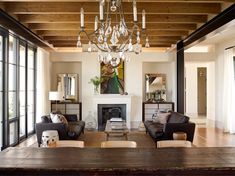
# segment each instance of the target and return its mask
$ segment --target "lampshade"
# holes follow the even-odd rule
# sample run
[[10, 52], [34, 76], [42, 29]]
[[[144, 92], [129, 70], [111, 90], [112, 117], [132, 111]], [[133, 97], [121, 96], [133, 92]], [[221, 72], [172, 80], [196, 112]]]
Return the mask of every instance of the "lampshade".
[[54, 91], [50, 91], [49, 94], [49, 100], [53, 100], [58, 101], [59, 100], [63, 100], [63, 93], [62, 92]]

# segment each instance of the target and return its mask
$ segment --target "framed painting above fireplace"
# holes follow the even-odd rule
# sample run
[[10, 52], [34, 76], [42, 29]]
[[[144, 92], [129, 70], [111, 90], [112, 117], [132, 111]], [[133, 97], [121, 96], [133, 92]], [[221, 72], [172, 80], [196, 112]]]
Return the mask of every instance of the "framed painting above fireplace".
[[124, 84], [125, 86], [124, 77], [124, 63], [122, 60], [118, 66], [114, 67], [109, 64], [107, 64], [101, 63], [100, 66], [101, 73], [101, 77], [103, 81], [101, 84], [101, 94], [123, 94], [124, 92]]

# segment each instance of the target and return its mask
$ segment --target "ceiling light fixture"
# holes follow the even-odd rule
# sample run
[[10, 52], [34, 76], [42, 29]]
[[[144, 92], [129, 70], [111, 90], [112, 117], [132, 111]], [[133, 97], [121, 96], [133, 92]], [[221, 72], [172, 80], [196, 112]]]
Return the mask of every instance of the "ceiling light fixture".
[[[136, 0], [133, 0], [133, 26], [130, 28], [126, 27], [128, 26], [125, 20], [123, 8], [122, 4], [122, 0], [99, 0], [99, 19], [96, 15], [94, 25], [94, 30], [92, 33], [88, 33], [85, 29], [84, 18], [84, 10], [82, 7], [80, 12], [81, 28], [79, 32], [77, 43], [77, 48], [82, 46], [81, 38], [83, 32], [89, 41], [88, 46], [88, 52], [93, 52], [93, 44], [98, 48], [98, 62], [106, 64], [110, 64], [114, 67], [118, 66], [121, 60], [126, 61], [130, 61], [130, 59], [126, 52], [134, 52], [137, 54], [141, 53], [142, 50], [141, 37], [145, 37], [145, 46], [146, 48], [150, 47], [149, 40], [146, 34], [146, 14], [144, 9], [142, 12], [142, 29], [138, 26], [137, 11], [137, 7]], [[106, 11], [103, 10], [106, 8]]]

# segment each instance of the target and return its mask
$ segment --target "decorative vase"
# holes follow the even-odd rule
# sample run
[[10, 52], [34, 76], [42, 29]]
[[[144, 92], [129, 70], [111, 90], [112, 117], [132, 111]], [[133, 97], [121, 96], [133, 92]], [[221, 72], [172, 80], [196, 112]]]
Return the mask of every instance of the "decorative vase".
[[85, 122], [86, 126], [85, 124], [86, 129], [91, 131], [96, 129], [97, 123], [95, 117], [94, 119], [94, 115], [93, 117], [91, 112], [90, 110], [85, 120]]
[[99, 93], [99, 85], [94, 85], [94, 95], [98, 95]]

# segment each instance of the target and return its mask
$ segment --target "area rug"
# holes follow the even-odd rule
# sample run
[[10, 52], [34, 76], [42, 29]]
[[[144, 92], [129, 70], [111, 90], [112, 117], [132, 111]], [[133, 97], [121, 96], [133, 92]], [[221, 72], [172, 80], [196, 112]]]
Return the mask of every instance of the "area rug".
[[[88, 131], [86, 130], [84, 134], [81, 134], [78, 140], [84, 141], [85, 147], [90, 148], [100, 148], [101, 144], [102, 141], [106, 141], [106, 135], [104, 132], [92, 131]], [[144, 132], [132, 131], [128, 134], [128, 140], [131, 141], [135, 141], [137, 144], [137, 148], [155, 148], [155, 144], [149, 135]], [[36, 135], [33, 135], [33, 136], [18, 145], [17, 147], [38, 147], [37, 142]], [[124, 140], [126, 139], [122, 136], [111, 136], [110, 135], [109, 140], [116, 141], [120, 140]]]
[[[95, 148], [100, 147], [102, 141], [106, 141], [106, 135], [104, 132], [100, 132], [94, 131], [96, 132], [90, 131], [85, 131], [85, 134], [81, 135], [78, 139], [84, 141], [85, 145], [85, 147]], [[140, 132], [136, 131], [137, 132], [130, 132], [128, 135], [128, 141], [135, 141], [137, 144], [137, 148], [155, 148], [155, 144], [149, 135], [144, 132]], [[109, 139], [110, 140], [115, 141], [120, 140], [124, 140], [126, 139], [122, 136], [110, 136]]]

